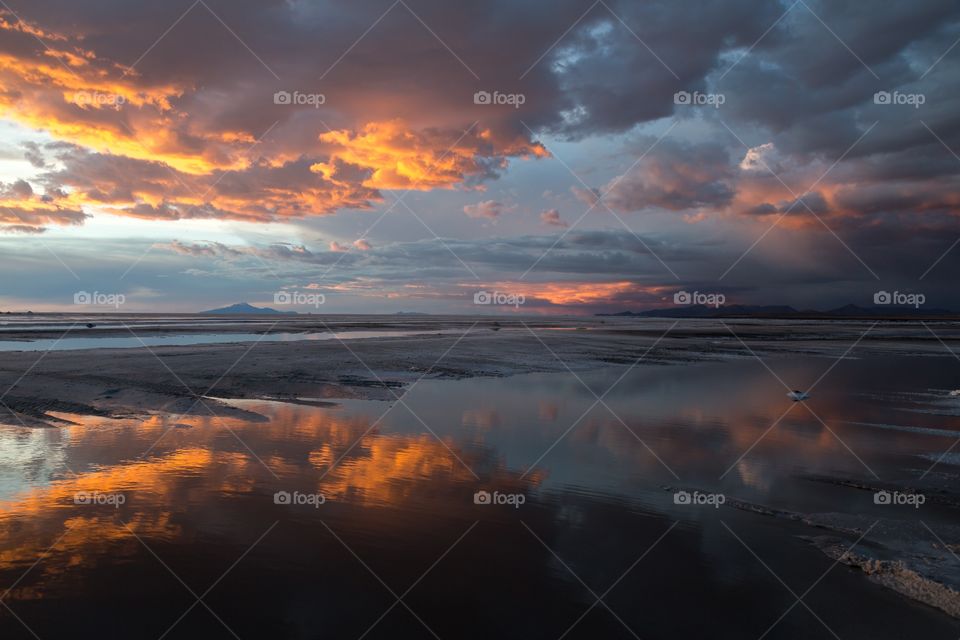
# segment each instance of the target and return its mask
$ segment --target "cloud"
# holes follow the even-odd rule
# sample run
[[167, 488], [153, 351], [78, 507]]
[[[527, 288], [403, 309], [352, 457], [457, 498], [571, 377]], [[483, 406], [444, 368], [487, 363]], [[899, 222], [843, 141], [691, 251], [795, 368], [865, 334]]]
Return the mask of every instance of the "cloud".
[[771, 157], [775, 152], [775, 145], [771, 142], [767, 142], [747, 149], [746, 153], [740, 163], [739, 168], [744, 171], [770, 171], [779, 172], [775, 166], [771, 166]]
[[196, 257], [206, 257], [211, 258], [216, 257], [229, 258], [244, 255], [244, 251], [221, 243], [215, 242], [188, 244], [175, 240], [170, 243], [162, 246], [167, 249], [181, 255]]
[[11, 183], [0, 183], [0, 231], [8, 231], [18, 233], [39, 233], [45, 231], [48, 225], [81, 225], [87, 217], [82, 211], [71, 206], [68, 201], [59, 194], [49, 195], [36, 193], [30, 183], [21, 179]]
[[560, 218], [559, 210], [555, 209], [550, 209], [541, 212], [539, 217], [542, 223], [547, 226], [553, 226], [565, 228], [569, 227], [569, 224]]
[[601, 192], [605, 193], [604, 201], [617, 210], [628, 212], [653, 208], [674, 211], [684, 211], [700, 207], [723, 208], [731, 202], [734, 196], [736, 171], [725, 148], [719, 144], [707, 143], [696, 145], [665, 140], [658, 144], [656, 149], [645, 156], [626, 174], [613, 179]]
[[[9, 12], [0, 12], [0, 31], [6, 34], [0, 49], [0, 104], [6, 117], [72, 147], [66, 166], [42, 175], [51, 189], [81, 188], [73, 203], [92, 211], [108, 208], [111, 213], [168, 220], [193, 217], [263, 220], [326, 214], [342, 209], [364, 209], [381, 200], [380, 189], [431, 190], [473, 186], [499, 176], [512, 158], [541, 158], [547, 153], [518, 127], [493, 119], [485, 126], [470, 125], [470, 117], [423, 119], [424, 103], [419, 101], [386, 113], [374, 106], [390, 95], [382, 93], [374, 100], [343, 92], [339, 111], [324, 114], [336, 127], [290, 104], [274, 104], [272, 83], [244, 84], [235, 56], [224, 58], [223, 51], [236, 46], [234, 36], [205, 11], [191, 12], [135, 70], [116, 61], [138, 59], [125, 39], [109, 35], [117, 16], [93, 8], [62, 23], [56, 13], [39, 8], [33, 12], [51, 25], [19, 20]], [[301, 16], [282, 10], [271, 13], [249, 4], [226, 11], [232, 24], [274, 24], [295, 41], [314, 49], [323, 41], [300, 27]], [[316, 76], [310, 60], [323, 59], [335, 48], [309, 56], [287, 51], [275, 40], [260, 48], [266, 58], [271, 50], [300, 68], [290, 76]], [[124, 27], [116, 32], [131, 33], [153, 21], [145, 7], [129, 4], [123, 12]], [[165, 45], [189, 41], [192, 60], [172, 63], [178, 56]], [[47, 168], [43, 151], [34, 142], [25, 155], [36, 168]], [[194, 41], [202, 15], [215, 21], [209, 33]], [[342, 76], [333, 88], [352, 85]]]
[[[755, 131], [760, 138], [743, 150], [708, 110], [701, 124], [712, 142], [665, 143], [619, 181], [609, 183], [608, 205], [622, 211], [726, 208], [733, 198], [732, 168], [724, 154], [739, 158], [742, 172], [759, 172], [764, 161], [778, 173], [811, 161], [811, 154], [836, 160], [874, 118], [885, 122], [851, 153], [845, 164], [873, 162], [872, 153], [887, 153], [887, 171], [909, 171], [911, 164], [898, 156], [938, 144], [910, 113], [871, 104], [878, 73], [890, 87], [911, 84], [928, 94], [924, 119], [952, 147], [960, 146], [960, 128], [955, 126], [958, 92], [948, 81], [957, 63], [947, 56], [922, 80], [913, 69], [935, 61], [949, 48], [960, 11], [952, 2], [920, 0], [909, 10], [890, 4], [865, 13], [857, 3], [841, 1], [793, 7], [785, 17], [781, 5], [760, 0], [695, 0], [682, 6], [663, 0], [636, 3], [616, 0], [584, 12], [580, 2], [561, 0], [532, 22], [524, 3], [496, 0], [481, 9], [428, 0], [417, 6], [418, 22], [399, 5], [386, 14], [372, 4], [315, 7], [294, 3], [232, 3], [182, 14], [132, 1], [119, 10], [110, 2], [80, 11], [62, 1], [32, 6], [19, 18], [0, 12], [0, 79], [5, 117], [74, 147], [75, 162], [43, 176], [49, 190], [81, 191], [71, 199], [74, 210], [171, 219], [204, 217], [266, 221], [328, 214], [343, 209], [365, 209], [382, 200], [383, 189], [472, 189], [503, 174], [512, 160], [547, 156], [531, 130], [576, 140], [592, 135], [623, 132], [666, 117], [688, 118], [698, 111], [672, 104], [675, 91], [705, 89], [723, 72], [723, 119], [739, 132]], [[486, 89], [525, 94], [523, 109], [473, 104], [477, 75]], [[140, 40], [126, 34], [146, 32], [183, 17], [146, 57]], [[274, 103], [275, 92], [314, 94], [323, 89], [323, 106]], [[39, 169], [47, 167], [48, 150], [33, 147], [25, 155]], [[438, 54], [436, 36], [455, 45], [456, 55]], [[860, 55], [862, 63], [839, 43], [820, 18]], [[359, 43], [351, 34], [376, 22], [376, 29]], [[577, 187], [574, 194], [590, 206], [597, 197]], [[257, 57], [238, 48], [237, 32]], [[737, 201], [743, 211], [759, 205]]]
[[239, 245], [228, 245], [218, 242], [206, 242], [188, 243], [178, 240], [158, 245], [174, 253], [186, 256], [234, 263], [252, 258], [251, 263], [262, 267], [265, 261], [297, 263], [316, 265], [342, 264], [346, 265], [352, 262], [351, 256], [340, 255], [350, 249], [336, 242], [331, 242], [328, 246], [329, 251], [313, 251], [302, 245], [287, 243], [278, 243], [265, 246]]
[[599, 203], [601, 194], [600, 190], [596, 188], [585, 188], [575, 185], [573, 185], [570, 189], [575, 198], [587, 206], [592, 207]]
[[[523, 296], [525, 307], [550, 305], [559, 306], [580, 306], [596, 304], [607, 304], [616, 299], [625, 299], [633, 297], [637, 294], [649, 293], [633, 282], [628, 281], [599, 283], [586, 281], [572, 281], [541, 283], [531, 283], [519, 281], [501, 281], [490, 283], [463, 285], [463, 288], [472, 291], [479, 289], [509, 293], [518, 296]], [[651, 300], [657, 299], [651, 296]]]
[[495, 220], [501, 216], [504, 212], [512, 209], [499, 201], [491, 200], [486, 200], [478, 203], [467, 205], [463, 207], [463, 211], [468, 217], [475, 218], [484, 218], [490, 220]]
[[751, 216], [766, 216], [780, 213], [783, 211], [773, 204], [765, 202], [761, 202], [745, 210], [744, 213]]
[[217, 176], [196, 176], [178, 171], [159, 162], [150, 162], [106, 154], [93, 153], [75, 146], [55, 145], [50, 150], [58, 160], [58, 167], [40, 174], [37, 179], [49, 190], [67, 190], [75, 206], [104, 210], [120, 215], [153, 219], [215, 218], [257, 221], [268, 221], [331, 213], [340, 208], [368, 208], [371, 201], [379, 199], [378, 192], [356, 183], [330, 181], [310, 170], [310, 160], [289, 161], [274, 166], [262, 161], [241, 172], [228, 171]]
[[360, 239], [354, 241], [353, 246], [357, 249], [363, 251], [369, 251], [373, 248], [371, 244], [365, 239]]
[[828, 213], [829, 209], [829, 205], [822, 193], [818, 192], [809, 192], [798, 197], [790, 201], [782, 203], [779, 210], [782, 213], [801, 211], [802, 212], [811, 212], [817, 215], [822, 215]]
[[543, 157], [548, 155], [541, 145], [529, 143], [519, 137], [513, 140], [502, 140], [495, 152], [490, 143], [493, 134], [488, 130], [461, 132], [446, 130], [411, 131], [400, 121], [369, 123], [359, 132], [333, 131], [320, 135], [320, 141], [331, 146], [330, 161], [313, 165], [310, 169], [336, 181], [345, 168], [361, 172], [364, 176], [361, 184], [373, 189], [395, 189], [426, 190], [438, 188], [451, 188], [468, 180], [496, 177], [496, 169], [505, 169], [508, 157]]
[[28, 141], [23, 144], [24, 150], [23, 154], [25, 159], [35, 168], [42, 169], [46, 167], [46, 161], [42, 153], [40, 146], [36, 142]]
[[[88, 189], [80, 206], [110, 205], [113, 213], [165, 219], [204, 217], [263, 220], [326, 214], [342, 209], [366, 208], [379, 201], [383, 189], [431, 190], [474, 187], [503, 173], [511, 159], [547, 156], [528, 127], [576, 138], [593, 133], [619, 131], [671, 114], [676, 86], [701, 82], [722, 51], [754, 42], [777, 16], [774, 8], [758, 0], [700, 1], [692, 15], [660, 0], [640, 5], [618, 1], [583, 14], [578, 2], [562, 1], [532, 24], [521, 6], [506, 1], [484, 10], [427, 2], [417, 10], [425, 24], [443, 25], [447, 40], [457, 43], [458, 56], [434, 56], [435, 36], [419, 22], [401, 19], [402, 6], [386, 16], [369, 6], [315, 8], [241, 3], [216, 8], [217, 16], [193, 10], [142, 60], [140, 44], [113, 34], [134, 33], [158, 22], [155, 13], [133, 3], [120, 14], [104, 6], [78, 12], [37, 7], [21, 22], [6, 14], [3, 24], [11, 42], [0, 50], [0, 75], [10, 90], [2, 98], [12, 119], [82, 149], [78, 154], [156, 165], [170, 175], [154, 179], [153, 189], [126, 184], [117, 173], [85, 177], [114, 189]], [[640, 189], [654, 206], [681, 208], [698, 203], [677, 192], [651, 193], [651, 184], [628, 180], [611, 197], [617, 206], [632, 207]], [[476, 73], [504, 92], [525, 93], [525, 111], [472, 104]], [[315, 93], [318, 61], [331, 62], [325, 74], [323, 109], [273, 102], [276, 91]], [[376, 33], [340, 56], [355, 41], [346, 36], [353, 26], [370, 24], [379, 16]], [[76, 165], [61, 173], [62, 183], [47, 175], [51, 188], [68, 188], [81, 172]], [[230, 25], [259, 56], [236, 55], [236, 39], [219, 21]], [[582, 21], [559, 43], [555, 37], [582, 15]], [[627, 69], [643, 69], [630, 84], [621, 82]], [[638, 34], [659, 54], [635, 47]], [[510, 48], [487, 35], [501, 32]], [[36, 42], [34, 34], [42, 32], [49, 49]], [[137, 59], [136, 69], [123, 65]]]

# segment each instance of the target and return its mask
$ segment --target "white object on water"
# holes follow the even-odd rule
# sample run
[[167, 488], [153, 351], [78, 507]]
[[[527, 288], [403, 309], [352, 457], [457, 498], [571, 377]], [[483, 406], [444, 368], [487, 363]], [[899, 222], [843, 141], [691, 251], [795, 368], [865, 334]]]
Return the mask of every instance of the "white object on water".
[[795, 401], [800, 401], [808, 399], [810, 397], [809, 394], [803, 391], [794, 390], [787, 393], [788, 397]]

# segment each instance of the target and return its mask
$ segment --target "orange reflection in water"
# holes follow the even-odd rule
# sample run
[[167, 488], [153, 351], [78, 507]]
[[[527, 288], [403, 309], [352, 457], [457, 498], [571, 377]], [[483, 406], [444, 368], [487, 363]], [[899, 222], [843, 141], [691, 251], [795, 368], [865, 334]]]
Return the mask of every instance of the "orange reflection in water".
[[[28, 438], [32, 461], [18, 462], [16, 429], [0, 430], [0, 459], [23, 465], [22, 477], [35, 477], [38, 461], [62, 461], [76, 476], [51, 463], [58, 473], [0, 501], [0, 572], [10, 571], [11, 583], [40, 557], [47, 558], [33, 571], [52, 577], [144, 551], [130, 531], [147, 540], [191, 541], [196, 529], [247, 545], [251, 522], [272, 522], [286, 514], [301, 519], [320, 517], [316, 511], [278, 511], [271, 494], [279, 490], [323, 493], [331, 502], [365, 510], [350, 517], [392, 524], [389, 508], [415, 512], [425, 504], [447, 510], [465, 508], [478, 485], [522, 492], [543, 484], [546, 472], [535, 470], [521, 480], [521, 471], [506, 470], [497, 456], [508, 451], [521, 465], [532, 462], [590, 407], [590, 396], [538, 399], [529, 389], [512, 383], [496, 388], [498, 403], [494, 410], [468, 395], [445, 397], [449, 431], [440, 430], [442, 441], [413, 424], [407, 432], [382, 433], [377, 425], [385, 404], [324, 408], [260, 401], [237, 402], [235, 416], [151, 417], [141, 422], [64, 415], [78, 424]], [[782, 461], [811, 470], [859, 466], [845, 446], [801, 404], [792, 405], [765, 370], [729, 378], [711, 377], [708, 385], [695, 380], [696, 369], [650, 370], [642, 384], [607, 399], [616, 416], [600, 405], [587, 413], [537, 467], [562, 468], [570, 484], [600, 475], [667, 479], [667, 472], [640, 439], [681, 476], [691, 469], [715, 469], [717, 477], [747, 451], [728, 478], [764, 492]], [[834, 419], [851, 417], [843, 396], [823, 394], [809, 404], [852, 448], [868, 457], [870, 442], [856, 442], [857, 432]], [[128, 501], [119, 508], [74, 504], [74, 495], [86, 492], [123, 493]], [[910, 435], [886, 432], [884, 447], [908, 441]], [[39, 597], [24, 583], [13, 597]], [[247, 421], [243, 411], [265, 415], [269, 421]], [[489, 469], [479, 484], [470, 470]], [[667, 386], [659, 386], [665, 375], [677, 375]], [[790, 413], [770, 429], [789, 407]]]
[[[59, 446], [66, 465], [79, 471], [58, 476], [0, 502], [0, 570], [26, 571], [40, 556], [48, 559], [35, 569], [40, 576], [59, 576], [73, 569], [143, 551], [136, 538], [172, 540], [183, 538], [183, 518], [203, 518], [207, 506], [223, 499], [260, 498], [253, 508], [273, 508], [272, 495], [278, 489], [320, 492], [330, 500], [358, 506], [394, 506], [476, 481], [465, 465], [477, 465], [480, 452], [459, 449], [453, 440], [441, 442], [430, 434], [379, 434], [370, 416], [270, 402], [240, 403], [244, 409], [268, 416], [271, 422], [249, 422], [241, 419], [195, 416], [173, 419], [155, 416], [141, 422], [105, 420], [97, 417], [62, 415], [77, 424], [64, 428], [51, 446]], [[124, 495], [121, 506], [76, 504], [76, 495]], [[496, 471], [490, 481], [500, 486], [538, 484], [540, 475], [523, 483], [504, 471]], [[14, 593], [15, 598], [37, 598], [41, 594], [25, 584]], [[153, 446], [147, 457], [137, 458]]]
[[[396, 504], [409, 498], [421, 483], [438, 481], [460, 483], [469, 481], [473, 476], [437, 439], [430, 435], [378, 437], [368, 440], [362, 447], [362, 451], [334, 468], [320, 483], [318, 489], [326, 496], [334, 499], [349, 496], [371, 503]], [[319, 469], [327, 471], [339, 456], [335, 448], [325, 445], [310, 453], [310, 462]]]

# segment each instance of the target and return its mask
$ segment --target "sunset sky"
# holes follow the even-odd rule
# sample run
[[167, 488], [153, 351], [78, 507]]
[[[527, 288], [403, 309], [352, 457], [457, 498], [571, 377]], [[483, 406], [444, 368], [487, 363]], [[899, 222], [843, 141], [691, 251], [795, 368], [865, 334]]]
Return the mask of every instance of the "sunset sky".
[[447, 0], [2, 0], [0, 9], [0, 311], [113, 311], [74, 305], [77, 291], [123, 294], [125, 312], [196, 311], [242, 301], [273, 307], [277, 292], [323, 293], [322, 313], [516, 312], [473, 304], [477, 290], [523, 295], [522, 313], [590, 313], [671, 306], [675, 291], [720, 292], [729, 302], [825, 309], [849, 303], [872, 306], [875, 291], [923, 292], [928, 307], [960, 308], [960, 61], [960, 4], [954, 1], [740, 0], [455, 1]]

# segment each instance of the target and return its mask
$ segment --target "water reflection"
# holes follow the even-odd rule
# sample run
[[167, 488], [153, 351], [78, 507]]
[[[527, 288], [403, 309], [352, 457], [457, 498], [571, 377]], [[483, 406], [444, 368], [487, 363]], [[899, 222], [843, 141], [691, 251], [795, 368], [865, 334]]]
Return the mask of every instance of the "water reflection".
[[[605, 600], [641, 637], [757, 637], [794, 599], [725, 529], [720, 519], [739, 533], [790, 585], [811, 585], [831, 561], [795, 539], [795, 525], [731, 510], [686, 510], [673, 504], [665, 485], [695, 486], [794, 511], [869, 510], [868, 496], [820, 487], [801, 478], [812, 473], [865, 479], [874, 471], [886, 480], [914, 477], [930, 463], [919, 456], [946, 449], [960, 425], [945, 390], [960, 387], [950, 363], [932, 359], [912, 368], [909, 381], [891, 376], [906, 365], [900, 360], [844, 361], [834, 372], [844, 383], [821, 386], [807, 408], [787, 401], [780, 383], [756, 362], [635, 369], [601, 403], [573, 376], [554, 374], [460, 381], [422, 381], [401, 403], [350, 401], [329, 409], [253, 400], [237, 404], [270, 420], [264, 423], [208, 416], [119, 421], [59, 414], [76, 424], [55, 430], [0, 430], [0, 587], [14, 586], [4, 600], [42, 638], [78, 633], [156, 638], [163, 633], [194, 600], [170, 572], [201, 594], [244, 554], [244, 559], [212, 592], [208, 604], [244, 637], [359, 637], [395, 600], [353, 554], [400, 594], [443, 557], [409, 596], [409, 604], [440, 637], [559, 637], [595, 601], [580, 579], [599, 594], [607, 590], [676, 520], [679, 524]], [[895, 637], [908, 628], [957, 636], [957, 623], [873, 585], [854, 573], [838, 571], [827, 576], [809, 602], [842, 637]], [[632, 637], [602, 605], [582, 619], [568, 637]], [[786, 382], [806, 389], [831, 363], [815, 358], [773, 364]], [[182, 619], [168, 637], [230, 636], [217, 620], [201, 609]], [[398, 608], [368, 637], [422, 637], [429, 632]], [[473, 504], [477, 489], [527, 495], [521, 508]], [[789, 616], [771, 637], [811, 637], [811, 617]], [[320, 506], [275, 504], [276, 491], [322, 494], [328, 501]], [[624, 370], [615, 369], [582, 376], [595, 394], [604, 394]], [[76, 495], [123, 494], [124, 504], [76, 504]], [[3, 638], [31, 636], [11, 615], [1, 615]], [[943, 433], [863, 426], [882, 423]], [[710, 626], [682, 612], [696, 606]], [[843, 593], [844, 611], [830, 604]]]
[[[326, 332], [218, 333], [202, 333], [163, 335], [96, 336], [97, 331], [67, 327], [68, 334], [50, 339], [0, 340], [0, 351], [61, 351], [106, 348], [127, 349], [149, 347], [244, 343], [345, 340], [417, 336], [427, 333], [444, 334], [460, 334], [461, 330], [440, 330], [427, 332], [420, 330], [369, 330]], [[117, 329], [111, 325], [106, 329]]]

